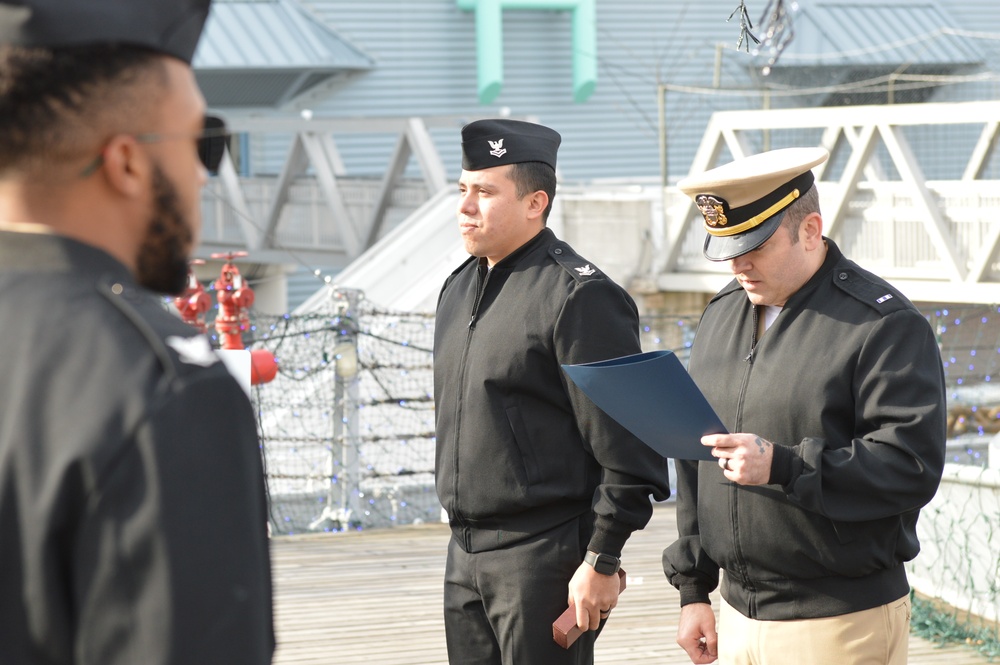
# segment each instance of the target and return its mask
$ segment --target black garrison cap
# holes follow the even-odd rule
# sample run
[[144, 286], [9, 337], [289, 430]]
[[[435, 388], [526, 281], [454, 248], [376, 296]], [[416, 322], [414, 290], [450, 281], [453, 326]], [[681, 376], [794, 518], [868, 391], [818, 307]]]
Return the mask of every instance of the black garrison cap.
[[543, 162], [555, 169], [557, 153], [561, 138], [557, 132], [547, 127], [529, 122], [506, 119], [485, 119], [472, 122], [462, 127], [462, 168], [470, 172], [503, 165], [527, 162]]
[[209, 11], [210, 0], [0, 0], [0, 45], [55, 48], [104, 44], [125, 44], [147, 48], [179, 59], [190, 64]]

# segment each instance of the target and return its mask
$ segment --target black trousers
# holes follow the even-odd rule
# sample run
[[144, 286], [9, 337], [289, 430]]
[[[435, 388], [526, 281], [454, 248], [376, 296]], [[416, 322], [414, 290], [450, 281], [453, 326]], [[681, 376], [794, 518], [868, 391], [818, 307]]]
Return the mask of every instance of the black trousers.
[[444, 587], [444, 614], [449, 661], [450, 665], [592, 665], [595, 632], [585, 632], [567, 651], [557, 645], [552, 638], [552, 623], [567, 607], [568, 583], [581, 563], [592, 531], [592, 515], [588, 513], [541, 534], [501, 549], [471, 554], [464, 552], [454, 538], [449, 544]]

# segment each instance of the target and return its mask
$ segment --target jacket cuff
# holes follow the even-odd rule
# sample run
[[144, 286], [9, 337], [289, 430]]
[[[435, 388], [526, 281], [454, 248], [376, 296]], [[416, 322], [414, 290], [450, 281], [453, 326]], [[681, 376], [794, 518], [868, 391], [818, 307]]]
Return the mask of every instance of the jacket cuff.
[[679, 587], [680, 599], [680, 607], [696, 603], [705, 603], [711, 605], [710, 596], [710, 592], [699, 585], [695, 584], [686, 584]]
[[595, 528], [588, 547], [589, 551], [606, 554], [620, 558], [622, 550], [633, 530], [632, 528], [604, 515], [597, 515], [595, 519]]
[[790, 484], [797, 474], [797, 470], [801, 469], [801, 461], [799, 457], [795, 455], [793, 448], [781, 445], [776, 444], [772, 445], [773, 453], [770, 475], [768, 483], [786, 486]]

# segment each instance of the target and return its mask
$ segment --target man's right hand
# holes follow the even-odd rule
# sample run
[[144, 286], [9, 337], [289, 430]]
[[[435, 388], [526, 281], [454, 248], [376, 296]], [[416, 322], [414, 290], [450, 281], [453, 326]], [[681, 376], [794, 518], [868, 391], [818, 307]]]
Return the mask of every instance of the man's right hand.
[[682, 607], [678, 625], [677, 642], [684, 650], [694, 664], [706, 664], [715, 662], [718, 655], [718, 640], [715, 615], [711, 605], [707, 603], [692, 603]]

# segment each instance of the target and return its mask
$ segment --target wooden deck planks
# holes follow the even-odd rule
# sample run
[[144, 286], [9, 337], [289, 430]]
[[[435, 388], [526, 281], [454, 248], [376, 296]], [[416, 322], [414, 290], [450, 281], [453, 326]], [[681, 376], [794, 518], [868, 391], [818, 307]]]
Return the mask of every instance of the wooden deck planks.
[[[441, 596], [448, 528], [440, 523], [351, 533], [275, 537], [272, 542], [278, 648], [274, 660], [275, 665], [438, 665], [447, 663], [442, 614]], [[666, 583], [660, 567], [661, 549], [676, 537], [673, 504], [660, 504], [646, 529], [633, 535], [625, 549], [623, 563], [629, 574], [628, 587], [597, 644], [595, 663], [603, 665], [635, 664], [682, 665], [690, 662], [674, 641], [679, 610], [676, 591]], [[972, 650], [961, 647], [939, 648], [921, 639], [910, 636], [910, 665], [978, 665], [988, 661]]]

